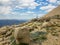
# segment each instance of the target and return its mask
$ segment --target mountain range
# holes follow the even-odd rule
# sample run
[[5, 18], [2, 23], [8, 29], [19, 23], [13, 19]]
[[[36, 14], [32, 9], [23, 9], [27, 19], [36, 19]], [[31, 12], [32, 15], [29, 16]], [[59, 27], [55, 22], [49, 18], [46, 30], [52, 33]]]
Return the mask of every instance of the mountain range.
[[10, 25], [8, 26], [20, 24], [28, 21], [26, 20], [10, 20], [6, 19], [8, 20], [0, 20], [0, 27]]

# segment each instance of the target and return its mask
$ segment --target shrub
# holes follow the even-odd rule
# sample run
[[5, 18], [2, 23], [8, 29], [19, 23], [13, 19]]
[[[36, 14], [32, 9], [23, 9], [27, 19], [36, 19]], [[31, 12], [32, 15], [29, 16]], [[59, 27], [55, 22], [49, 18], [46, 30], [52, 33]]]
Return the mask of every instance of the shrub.
[[56, 33], [52, 33], [53, 36], [60, 36]]
[[10, 45], [17, 45], [15, 41], [13, 42], [12, 42], [14, 39], [13, 35], [10, 39], [11, 39], [12, 44]]

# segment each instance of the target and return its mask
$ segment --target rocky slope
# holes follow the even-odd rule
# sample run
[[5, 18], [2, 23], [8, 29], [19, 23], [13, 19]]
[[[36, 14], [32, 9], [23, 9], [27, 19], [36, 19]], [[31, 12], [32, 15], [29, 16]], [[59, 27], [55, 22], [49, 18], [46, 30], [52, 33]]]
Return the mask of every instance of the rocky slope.
[[[30, 42], [31, 40], [30, 45], [60, 45], [60, 6], [58, 6], [58, 7], [54, 9], [54, 10], [49, 13], [44, 17], [39, 18], [35, 19], [33, 19], [30, 21], [22, 24], [9, 26], [5, 26], [0, 28], [0, 45], [16, 45], [16, 42], [14, 36], [15, 35], [14, 32], [15, 30], [19, 30], [21, 32], [24, 30], [28, 31], [27, 30], [30, 32], [30, 39], [31, 37]], [[23, 34], [23, 36], [21, 38], [24, 36], [25, 36], [22, 32], [21, 36]], [[25, 41], [24, 39], [22, 42]], [[49, 16], [47, 15], [49, 14]], [[29, 34], [25, 34], [27, 35]]]

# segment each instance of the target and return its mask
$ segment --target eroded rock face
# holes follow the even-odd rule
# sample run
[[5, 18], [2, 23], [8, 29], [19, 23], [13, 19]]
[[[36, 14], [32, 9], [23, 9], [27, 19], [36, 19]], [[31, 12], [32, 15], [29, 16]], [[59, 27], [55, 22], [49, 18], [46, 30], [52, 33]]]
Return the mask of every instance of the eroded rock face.
[[16, 41], [16, 44], [19, 44], [24, 43], [29, 45], [30, 41], [30, 37], [29, 30], [26, 28], [16, 28], [14, 32], [14, 36]]

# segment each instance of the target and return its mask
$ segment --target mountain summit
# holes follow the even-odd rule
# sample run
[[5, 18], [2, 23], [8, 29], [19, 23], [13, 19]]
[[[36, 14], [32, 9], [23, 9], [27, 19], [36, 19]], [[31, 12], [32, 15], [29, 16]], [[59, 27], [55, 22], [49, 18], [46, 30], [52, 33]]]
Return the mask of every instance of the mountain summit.
[[59, 6], [55, 8], [47, 14], [44, 16], [47, 17], [55, 15], [60, 15], [60, 4]]

